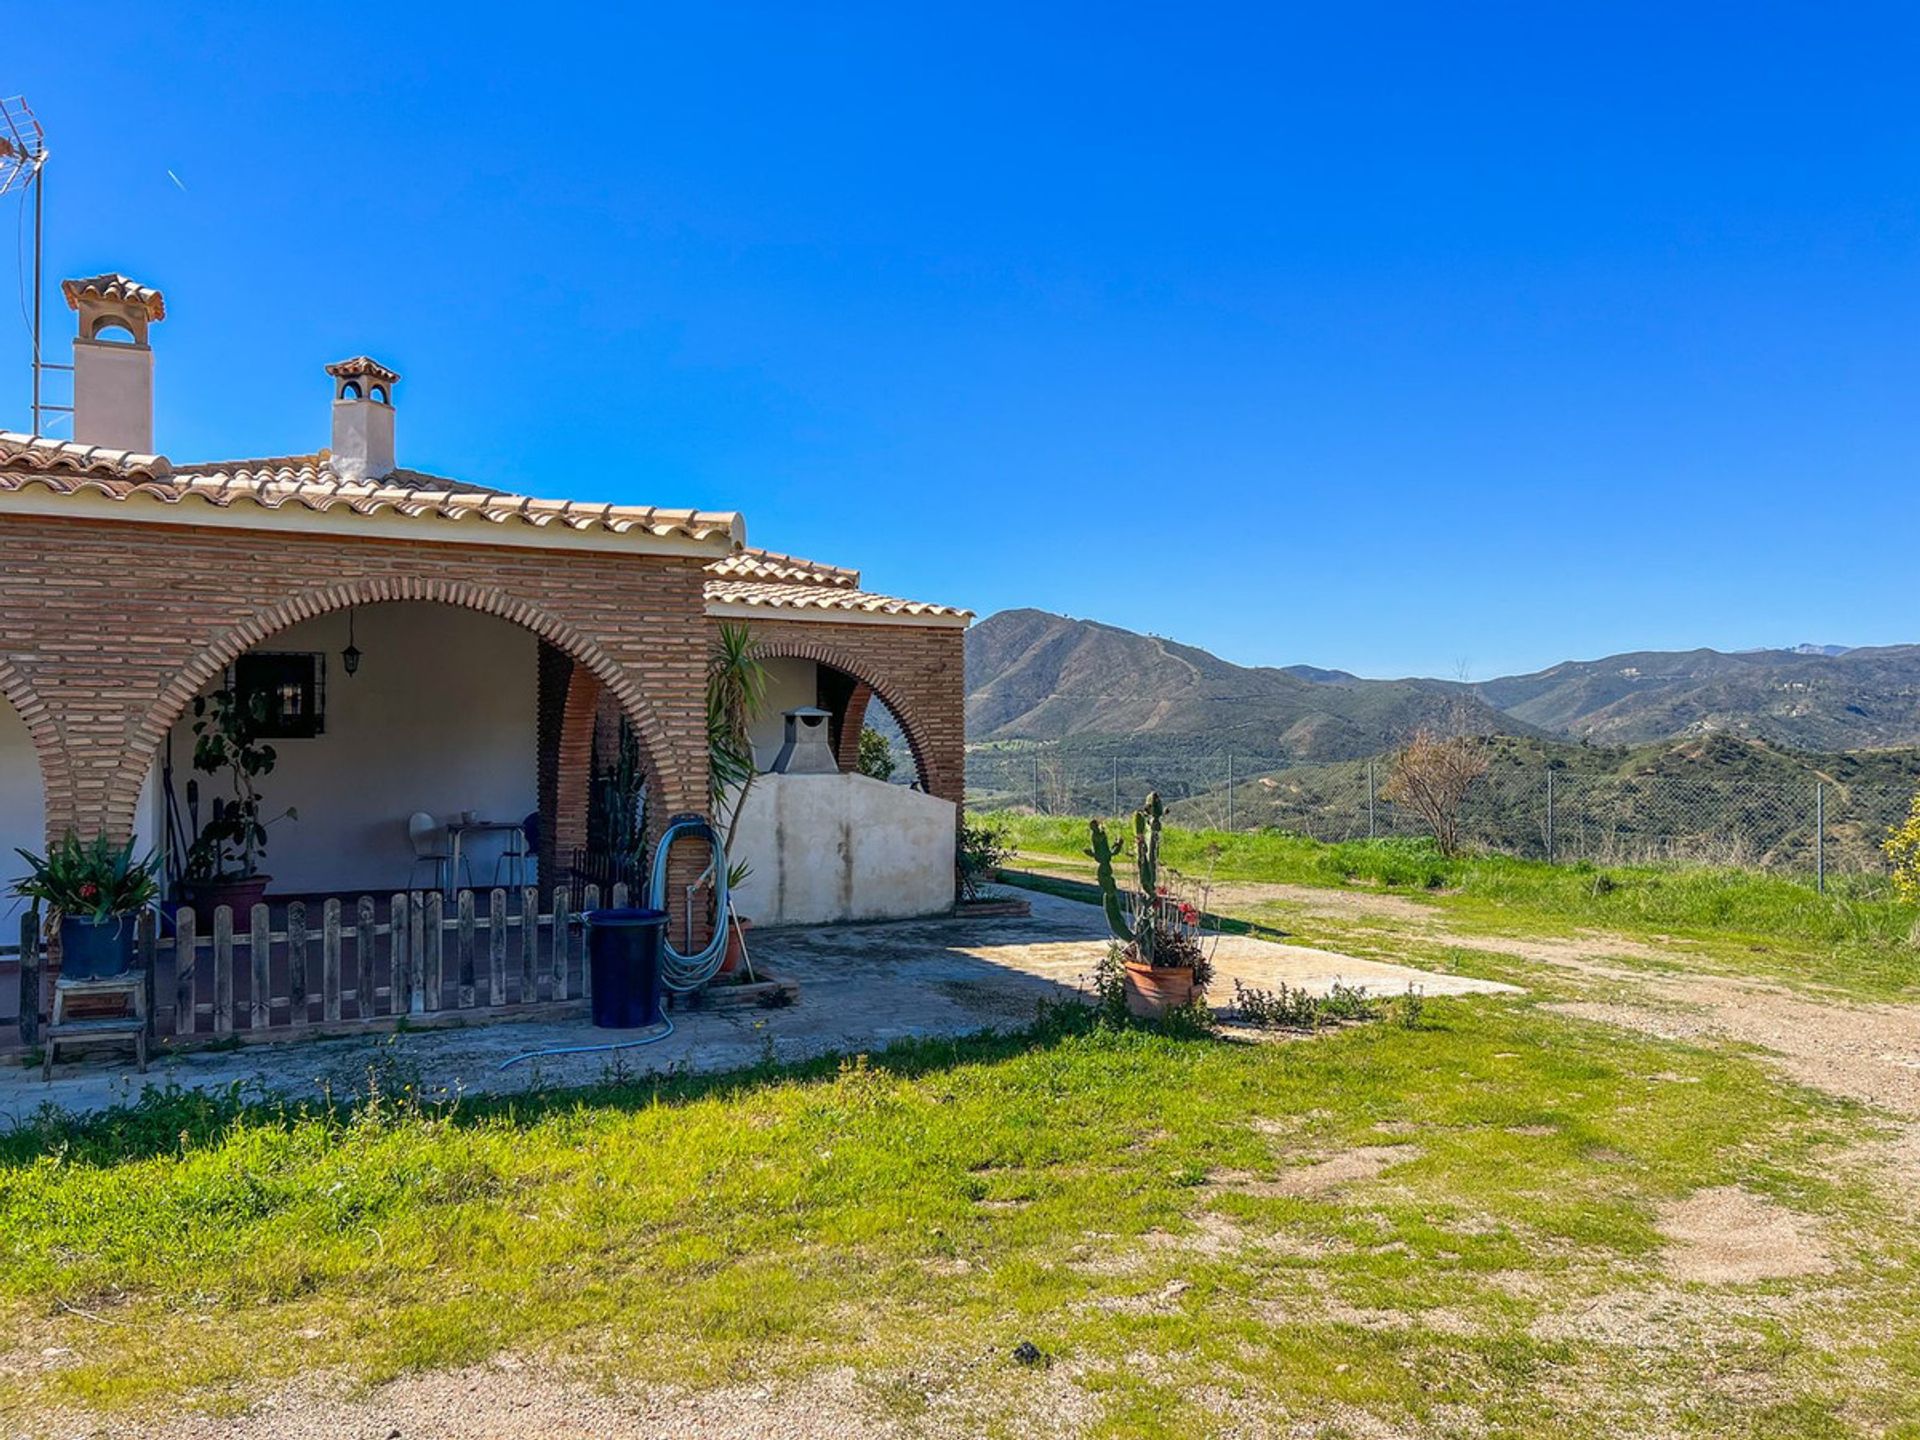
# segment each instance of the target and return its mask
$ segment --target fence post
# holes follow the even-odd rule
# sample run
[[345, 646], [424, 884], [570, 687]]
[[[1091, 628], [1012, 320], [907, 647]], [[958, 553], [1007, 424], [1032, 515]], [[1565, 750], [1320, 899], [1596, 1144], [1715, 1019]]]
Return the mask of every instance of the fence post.
[[[190, 906], [182, 906], [175, 915], [175, 1035], [184, 1037], [193, 1035], [196, 1023], [196, 950], [197, 942], [195, 913]], [[26, 1013], [26, 970], [22, 971], [22, 1016]]]
[[1815, 839], [1816, 861], [1816, 886], [1819, 893], [1824, 894], [1824, 782], [1816, 780], [1815, 789]]
[[1233, 761], [1232, 753], [1230, 749], [1226, 753], [1226, 800], [1227, 830], [1231, 833], [1234, 829]]
[[34, 906], [21, 915], [19, 927], [20, 969], [19, 990], [19, 1035], [23, 1046], [32, 1047], [38, 1041], [41, 994], [42, 956], [40, 911]]
[[1036, 814], [1042, 813], [1042, 795], [1041, 762], [1037, 751], [1034, 760], [1034, 809]]
[[307, 960], [307, 931], [305, 903], [294, 899], [287, 906], [287, 933], [289, 988], [289, 1025], [304, 1028], [309, 1022]]
[[1369, 841], [1377, 838], [1375, 807], [1375, 771], [1374, 762], [1370, 759], [1367, 764], [1367, 811], [1369, 830]]
[[1554, 771], [1549, 767], [1546, 773], [1546, 858], [1549, 864], [1554, 863]]

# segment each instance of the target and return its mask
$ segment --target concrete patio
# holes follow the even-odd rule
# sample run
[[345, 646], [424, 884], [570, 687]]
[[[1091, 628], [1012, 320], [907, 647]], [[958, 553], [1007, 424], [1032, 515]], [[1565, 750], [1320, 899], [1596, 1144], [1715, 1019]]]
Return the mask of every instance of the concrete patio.
[[[583, 1018], [556, 1022], [513, 1022], [335, 1037], [158, 1055], [145, 1077], [119, 1058], [61, 1066], [50, 1084], [35, 1069], [0, 1071], [0, 1121], [19, 1122], [46, 1105], [82, 1114], [133, 1101], [148, 1085], [304, 1097], [364, 1090], [371, 1070], [434, 1097], [586, 1085], [619, 1070], [720, 1072], [749, 1066], [770, 1056], [782, 1061], [879, 1049], [905, 1038], [955, 1036], [1030, 1023], [1040, 1002], [1084, 993], [1107, 942], [1103, 918], [1095, 906], [1033, 892], [1031, 918], [942, 919], [762, 932], [753, 938], [755, 964], [800, 984], [800, 1000], [786, 1008], [676, 1011], [670, 1037], [638, 1048], [544, 1057], [501, 1068], [525, 1052], [619, 1042], [626, 1033], [594, 1030]], [[1324, 994], [1336, 980], [1378, 994], [1401, 994], [1411, 983], [1430, 996], [1510, 991], [1512, 987], [1244, 937], [1224, 936], [1215, 951], [1215, 1007], [1229, 1003], [1236, 982], [1268, 990], [1283, 983]]]

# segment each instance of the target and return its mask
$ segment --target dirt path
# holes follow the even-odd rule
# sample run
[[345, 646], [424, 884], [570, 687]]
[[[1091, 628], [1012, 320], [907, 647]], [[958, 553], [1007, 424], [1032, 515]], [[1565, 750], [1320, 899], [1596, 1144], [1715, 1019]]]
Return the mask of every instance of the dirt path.
[[[1457, 932], [1446, 924], [1445, 911], [1407, 895], [1361, 890], [1345, 890], [1266, 882], [1227, 882], [1214, 885], [1209, 893], [1210, 908], [1224, 914], [1270, 904], [1282, 904], [1312, 918], [1381, 923], [1383, 934], [1410, 933], [1424, 943], [1455, 946], [1573, 969], [1605, 978], [1637, 979], [1638, 971], [1603, 964], [1606, 957], [1672, 963], [1676, 957], [1671, 950], [1632, 938], [1600, 932], [1584, 932], [1571, 938], [1515, 937]], [[1019, 855], [1019, 864], [1033, 873], [1086, 882], [1090, 880], [1089, 868], [1056, 857]]]
[[1736, 1041], [1765, 1049], [1771, 1063], [1795, 1081], [1834, 1095], [1872, 1104], [1920, 1122], [1920, 1007], [1814, 999], [1777, 983], [1738, 976], [1657, 974], [1605, 963], [1610, 958], [1651, 961], [1685, 969], [1690, 962], [1684, 949], [1603, 932], [1587, 932], [1571, 938], [1525, 938], [1458, 933], [1445, 926], [1444, 913], [1403, 896], [1323, 891], [1288, 885], [1226, 886], [1218, 897], [1225, 906], [1283, 902], [1329, 918], [1386, 920], [1417, 933], [1419, 940], [1503, 955], [1569, 970], [1605, 983], [1614, 993], [1605, 999], [1548, 1004], [1547, 1009], [1671, 1039]]
[[[1097, 1407], [1064, 1367], [1023, 1369], [1000, 1357], [984, 1356], [936, 1374], [888, 1376], [880, 1387], [844, 1368], [762, 1384], [735, 1384], [696, 1392], [587, 1384], [507, 1355], [469, 1368], [403, 1376], [366, 1393], [319, 1376], [304, 1377], [237, 1416], [188, 1414], [157, 1426], [147, 1418], [51, 1417], [45, 1435], [63, 1440], [451, 1440], [843, 1440], [847, 1437], [916, 1437], [982, 1433], [986, 1416], [1013, 1412], [1021, 1433], [1041, 1440], [1078, 1434], [1090, 1424]], [[925, 1387], [923, 1404], [900, 1406], [899, 1396]]]

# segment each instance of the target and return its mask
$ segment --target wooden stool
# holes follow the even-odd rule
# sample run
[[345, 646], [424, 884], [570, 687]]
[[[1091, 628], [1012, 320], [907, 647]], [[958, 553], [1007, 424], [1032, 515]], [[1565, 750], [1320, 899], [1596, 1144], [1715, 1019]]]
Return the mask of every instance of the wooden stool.
[[[146, 1073], [148, 1023], [145, 970], [134, 970], [109, 978], [69, 979], [63, 975], [56, 980], [49, 1024], [44, 1037], [43, 1081], [51, 1081], [56, 1046], [63, 1041], [70, 1043], [106, 1040], [132, 1040], [140, 1073]], [[69, 998], [100, 998], [118, 996], [127, 1001], [127, 1014], [68, 1020], [65, 1013]]]

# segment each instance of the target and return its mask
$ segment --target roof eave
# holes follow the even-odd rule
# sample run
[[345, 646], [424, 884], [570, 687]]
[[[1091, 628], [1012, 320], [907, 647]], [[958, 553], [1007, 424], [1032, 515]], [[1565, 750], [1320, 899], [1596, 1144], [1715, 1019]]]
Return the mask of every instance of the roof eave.
[[708, 559], [733, 553], [745, 540], [745, 518], [736, 512], [695, 512], [673, 533], [661, 534], [638, 524], [621, 530], [553, 522], [557, 517], [491, 516], [477, 508], [457, 516], [387, 510], [370, 515], [341, 504], [319, 509], [298, 503], [267, 504], [243, 491], [229, 492], [220, 500], [190, 491], [174, 500], [136, 489], [119, 498], [94, 485], [66, 491], [56, 483], [64, 478], [29, 471], [19, 475], [22, 489], [0, 489], [0, 515], [25, 515], [100, 523], [160, 524], [180, 527], [516, 548], [694, 556]]
[[970, 611], [951, 611], [914, 613], [831, 608], [816, 606], [780, 606], [708, 599], [705, 612], [710, 618], [770, 621], [794, 621], [811, 624], [881, 625], [965, 630], [974, 620]]

